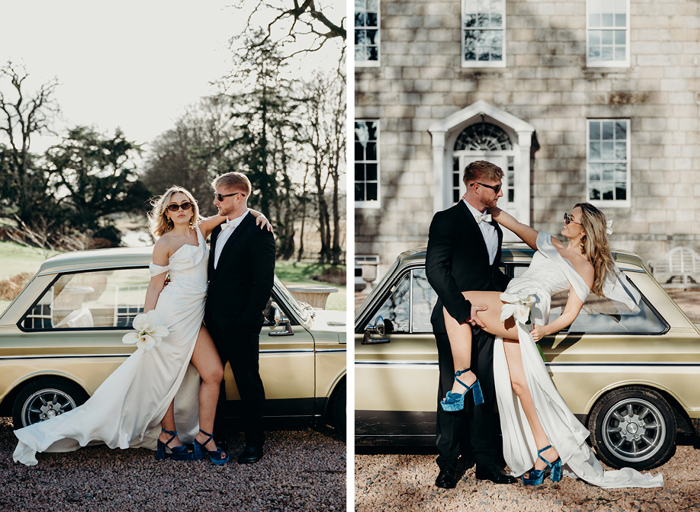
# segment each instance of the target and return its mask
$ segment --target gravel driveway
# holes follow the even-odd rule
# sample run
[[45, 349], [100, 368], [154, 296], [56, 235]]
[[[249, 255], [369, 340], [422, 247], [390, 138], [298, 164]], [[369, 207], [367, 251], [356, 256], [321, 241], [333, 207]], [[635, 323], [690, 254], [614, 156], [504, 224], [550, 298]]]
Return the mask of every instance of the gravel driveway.
[[[85, 448], [73, 453], [39, 455], [39, 464], [31, 468], [12, 462], [12, 453], [16, 444], [11, 419], [0, 417], [0, 510], [17, 511], [37, 511], [60, 510], [101, 512], [110, 511], [247, 511], [346, 510], [346, 447], [328, 427], [302, 428], [290, 430], [268, 430], [264, 458], [255, 465], [239, 465], [235, 462], [218, 467], [206, 460], [182, 462], [155, 460], [155, 452], [143, 449], [127, 450], [110, 450], [103, 446]], [[238, 433], [232, 432], [227, 439], [231, 454], [237, 455], [244, 446]]]
[[412, 454], [387, 454], [358, 447], [355, 459], [356, 471], [355, 499], [357, 511], [430, 510], [472, 510], [480, 512], [503, 511], [658, 511], [700, 511], [700, 446], [698, 438], [679, 438], [680, 445], [671, 460], [651, 472], [664, 474], [664, 487], [660, 489], [622, 489], [604, 490], [567, 477], [557, 484], [548, 479], [541, 487], [524, 487], [519, 482], [513, 485], [498, 485], [475, 479], [473, 464], [467, 468], [456, 489], [450, 490], [439, 489], [433, 485], [438, 472], [433, 450], [414, 449]]

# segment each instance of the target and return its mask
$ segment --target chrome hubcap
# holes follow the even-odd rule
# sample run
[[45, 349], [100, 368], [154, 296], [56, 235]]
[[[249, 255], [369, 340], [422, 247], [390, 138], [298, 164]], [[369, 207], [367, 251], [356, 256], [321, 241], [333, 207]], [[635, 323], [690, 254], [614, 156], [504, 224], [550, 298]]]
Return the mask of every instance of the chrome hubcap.
[[25, 401], [22, 411], [22, 418], [23, 426], [27, 426], [36, 423], [53, 418], [75, 408], [76, 404], [72, 397], [63, 391], [58, 389], [43, 389], [33, 394]]
[[647, 459], [655, 454], [661, 447], [666, 437], [666, 429], [661, 412], [652, 404], [644, 399], [636, 398], [631, 398], [619, 402], [609, 409], [604, 418], [602, 432], [603, 442], [607, 449], [620, 459], [629, 462], [636, 462]]

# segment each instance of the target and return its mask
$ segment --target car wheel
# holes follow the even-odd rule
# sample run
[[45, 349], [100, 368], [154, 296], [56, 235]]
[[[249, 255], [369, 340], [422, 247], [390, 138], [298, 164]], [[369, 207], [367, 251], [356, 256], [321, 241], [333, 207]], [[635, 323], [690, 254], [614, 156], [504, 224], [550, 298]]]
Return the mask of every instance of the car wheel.
[[676, 421], [674, 412], [662, 395], [655, 390], [639, 387], [627, 387], [610, 392], [597, 402], [589, 416], [588, 427], [592, 433], [591, 440], [600, 458], [609, 465], [615, 468], [629, 467], [639, 470], [647, 470], [661, 465], [673, 455], [675, 449]]
[[16, 428], [22, 428], [57, 416], [77, 407], [86, 401], [88, 397], [84, 390], [75, 383], [57, 378], [45, 377], [31, 381], [18, 393], [13, 406], [13, 423]]
[[344, 379], [337, 387], [332, 396], [328, 409], [329, 422], [341, 436], [344, 436], [346, 432], [346, 405], [347, 401], [346, 382]]

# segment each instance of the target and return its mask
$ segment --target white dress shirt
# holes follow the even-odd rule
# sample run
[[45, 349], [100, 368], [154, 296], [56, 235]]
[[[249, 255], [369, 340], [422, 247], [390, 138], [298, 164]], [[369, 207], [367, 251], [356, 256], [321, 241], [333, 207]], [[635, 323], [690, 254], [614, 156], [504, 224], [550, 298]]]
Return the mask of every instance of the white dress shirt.
[[233, 219], [230, 219], [221, 224], [222, 230], [219, 234], [216, 241], [214, 263], [214, 267], [216, 270], [219, 259], [222, 252], [223, 248], [233, 232], [240, 224], [249, 213], [248, 209], [242, 215]]
[[[478, 223], [478, 225], [482, 233], [487, 249], [489, 257], [489, 264], [492, 265], [496, 256], [498, 248], [498, 235], [495, 227], [491, 223], [482, 221]], [[465, 200], [463, 200], [472, 215], [475, 217], [486, 212], [486, 209], [482, 212], [476, 209]]]

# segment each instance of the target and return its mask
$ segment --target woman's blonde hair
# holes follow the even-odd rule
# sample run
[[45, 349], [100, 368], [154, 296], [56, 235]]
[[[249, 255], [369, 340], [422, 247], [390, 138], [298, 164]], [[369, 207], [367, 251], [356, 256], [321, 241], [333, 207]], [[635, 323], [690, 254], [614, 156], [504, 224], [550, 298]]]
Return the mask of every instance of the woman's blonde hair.
[[197, 225], [200, 220], [198, 207], [198, 203], [189, 191], [179, 186], [172, 186], [162, 195], [151, 200], [152, 210], [148, 213], [149, 225], [149, 230], [156, 239], [173, 229], [174, 225], [167, 217], [165, 213], [173, 195], [177, 193], [181, 193], [186, 196], [187, 200], [192, 203], [192, 216], [190, 220], [190, 226], [193, 227]]
[[573, 208], [580, 207], [582, 212], [582, 225], [586, 233], [582, 238], [581, 251], [588, 257], [588, 261], [594, 266], [594, 282], [591, 291], [602, 298], [603, 294], [603, 286], [609, 273], [614, 273], [615, 269], [614, 262], [607, 234], [607, 224], [605, 215], [598, 209], [590, 203], [577, 203]]

